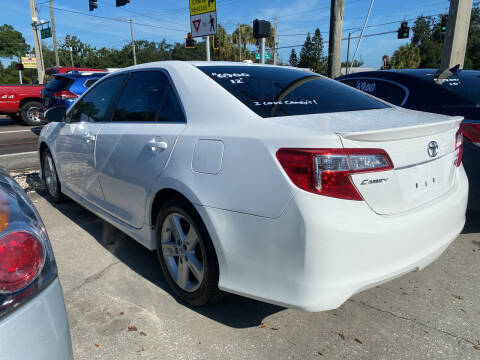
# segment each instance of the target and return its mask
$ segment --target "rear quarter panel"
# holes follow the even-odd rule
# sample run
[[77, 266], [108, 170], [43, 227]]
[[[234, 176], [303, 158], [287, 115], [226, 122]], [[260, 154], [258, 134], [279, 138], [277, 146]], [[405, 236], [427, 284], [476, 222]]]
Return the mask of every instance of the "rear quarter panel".
[[43, 89], [43, 85], [38, 86], [36, 85], [0, 85], [0, 113], [6, 114], [11, 113], [15, 113], [19, 111], [19, 106], [22, 100], [28, 98], [36, 99], [40, 100], [41, 96], [40, 94], [42, 89]]

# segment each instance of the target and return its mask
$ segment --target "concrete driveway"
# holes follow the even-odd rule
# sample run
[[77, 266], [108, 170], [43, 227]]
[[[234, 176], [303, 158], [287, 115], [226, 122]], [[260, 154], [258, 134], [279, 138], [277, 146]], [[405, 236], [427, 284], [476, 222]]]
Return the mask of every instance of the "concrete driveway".
[[[178, 302], [169, 289], [158, 264], [155, 252], [151, 252], [74, 202], [54, 206], [44, 198], [41, 190], [29, 193], [44, 221], [53, 246], [63, 287], [70, 323], [75, 359], [357, 359], [480, 359], [480, 326], [480, 214], [470, 214], [464, 232], [438, 260], [422, 272], [410, 274], [394, 281], [354, 296], [337, 310], [319, 313], [307, 313], [275, 306], [233, 295], [226, 295], [222, 303], [214, 307], [195, 309]], [[28, 182], [35, 184], [36, 174], [31, 174]]]

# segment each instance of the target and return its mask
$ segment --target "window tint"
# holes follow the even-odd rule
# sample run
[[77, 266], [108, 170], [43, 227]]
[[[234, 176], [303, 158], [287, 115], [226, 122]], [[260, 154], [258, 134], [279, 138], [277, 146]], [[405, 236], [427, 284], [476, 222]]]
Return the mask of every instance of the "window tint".
[[151, 122], [156, 120], [160, 108], [165, 98], [166, 92], [170, 84], [166, 75], [160, 71], [140, 71], [132, 74], [129, 79], [118, 101], [113, 117], [113, 121], [122, 121]]
[[91, 80], [87, 80], [84, 84], [84, 87], [88, 88], [92, 86], [98, 79], [89, 79]]
[[198, 68], [214, 80], [239, 100], [260, 116], [265, 117], [272, 117], [336, 112], [387, 108], [388, 106], [380, 102], [336, 81], [319, 76], [313, 73], [290, 68], [250, 66], [199, 66]]
[[405, 90], [400, 86], [390, 82], [377, 79], [363, 78], [357, 78], [351, 79], [340, 80], [344, 83], [357, 89], [372, 95], [395, 105], [399, 106], [403, 104], [406, 98], [407, 94]]
[[96, 85], [80, 100], [75, 104], [70, 114], [70, 122], [80, 122], [84, 121], [89, 122], [100, 122], [109, 120], [109, 115], [108, 110], [111, 103], [117, 96], [124, 79], [124, 75], [118, 75], [109, 78]]
[[72, 81], [71, 79], [63, 77], [54, 77], [51, 81], [50, 80], [46, 86], [46, 89], [51, 91], [54, 92], [67, 89], [70, 85]]
[[158, 118], [158, 121], [167, 122], [185, 122], [184, 114], [175, 92], [170, 85], [166, 94], [162, 105], [160, 111]]

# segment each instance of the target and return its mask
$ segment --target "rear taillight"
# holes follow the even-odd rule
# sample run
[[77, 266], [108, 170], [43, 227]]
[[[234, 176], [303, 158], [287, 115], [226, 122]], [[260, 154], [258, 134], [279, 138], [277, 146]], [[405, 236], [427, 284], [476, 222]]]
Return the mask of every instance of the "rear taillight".
[[460, 127], [462, 131], [464, 136], [470, 141], [480, 146], [480, 123], [474, 123], [462, 122]]
[[19, 231], [9, 233], [0, 238], [0, 293], [5, 293], [14, 292], [24, 288], [30, 284], [37, 276], [41, 270], [45, 260], [45, 253], [41, 241], [31, 234], [26, 232]]
[[456, 134], [455, 137], [455, 151], [457, 151], [457, 158], [455, 162], [455, 164], [458, 168], [461, 165], [463, 153], [463, 136], [462, 129], [459, 129]]
[[332, 197], [351, 200], [363, 200], [352, 181], [351, 175], [357, 173], [377, 171], [383, 171], [393, 169], [393, 164], [388, 154], [383, 149], [279, 149], [276, 154], [279, 161], [285, 171], [294, 184], [303, 190], [322, 195]]
[[78, 97], [79, 96], [70, 91], [66, 90], [62, 90], [62, 91], [55, 92], [53, 95], [55, 98], [63, 100], [69, 99], [73, 99]]

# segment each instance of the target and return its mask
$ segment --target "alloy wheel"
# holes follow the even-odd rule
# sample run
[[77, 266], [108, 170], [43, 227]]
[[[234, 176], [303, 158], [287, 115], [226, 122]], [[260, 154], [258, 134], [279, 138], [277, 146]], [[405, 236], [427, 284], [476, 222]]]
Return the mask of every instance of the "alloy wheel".
[[53, 161], [50, 155], [46, 155], [45, 157], [44, 166], [44, 173], [46, 186], [48, 191], [52, 197], [56, 197], [57, 187], [57, 182], [58, 182], [55, 169], [53, 162]]
[[171, 277], [180, 288], [187, 292], [193, 292], [199, 288], [202, 283], [204, 277], [205, 251], [199, 239], [199, 235], [189, 219], [178, 213], [171, 213], [163, 221], [161, 233], [161, 248], [167, 269]]

